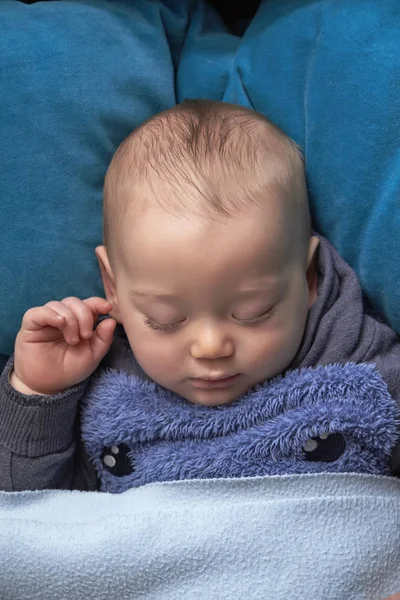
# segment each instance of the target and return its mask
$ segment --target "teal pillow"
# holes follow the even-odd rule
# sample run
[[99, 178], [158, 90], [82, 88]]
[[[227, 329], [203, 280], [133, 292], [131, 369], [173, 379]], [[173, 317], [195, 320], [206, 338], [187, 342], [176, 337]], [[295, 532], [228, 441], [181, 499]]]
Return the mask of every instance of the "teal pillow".
[[0, 375], [7, 362], [8, 358], [8, 356], [1, 354], [0, 355]]
[[[312, 212], [316, 229], [328, 237], [357, 273], [366, 294], [375, 308], [400, 332], [400, 36], [400, 6], [398, 0], [336, 0], [332, 3], [321, 0], [265, 0], [242, 39], [228, 33], [218, 18], [200, 7], [193, 19], [179, 67], [178, 98], [208, 97], [253, 107], [273, 120], [302, 146], [305, 153]], [[214, 47], [216, 35], [224, 42], [224, 49]]]
[[175, 71], [190, 15], [192, 0], [158, 0], [94, 1], [87, 0], [44, 2], [26, 5], [21, 2], [2, 0], [0, 4], [0, 110], [1, 132], [0, 157], [1, 203], [0, 236], [1, 241], [0, 268], [1, 297], [0, 308], [0, 353], [10, 354], [24, 312], [30, 307], [70, 295], [84, 297], [102, 293], [101, 281], [93, 249], [102, 241], [101, 217], [102, 185], [107, 166], [116, 147], [129, 132], [151, 115], [175, 104]]

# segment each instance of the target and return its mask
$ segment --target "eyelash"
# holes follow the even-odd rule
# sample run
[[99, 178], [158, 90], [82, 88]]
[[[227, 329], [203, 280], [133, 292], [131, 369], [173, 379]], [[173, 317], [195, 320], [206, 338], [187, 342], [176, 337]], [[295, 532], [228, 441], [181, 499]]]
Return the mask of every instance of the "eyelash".
[[[180, 320], [182, 321], [166, 324], [162, 324], [148, 317], [144, 317], [144, 322], [147, 326], [154, 330], [166, 332], [170, 332], [176, 330], [177, 327], [187, 319]], [[258, 316], [247, 320], [235, 318], [238, 322], [244, 325], [251, 326], [267, 320], [272, 317], [274, 313], [274, 309], [271, 309]]]
[[143, 318], [145, 324], [149, 327], [154, 330], [157, 330], [165, 332], [169, 332], [175, 330], [179, 324], [183, 322], [184, 321], [174, 322], [176, 323], [163, 324], [159, 323], [148, 317]]
[[273, 315], [275, 311], [274, 309], [269, 309], [269, 310], [257, 316], [250, 319], [240, 319], [236, 318], [237, 321], [242, 324], [248, 326], [255, 325], [259, 323], [270, 319]]

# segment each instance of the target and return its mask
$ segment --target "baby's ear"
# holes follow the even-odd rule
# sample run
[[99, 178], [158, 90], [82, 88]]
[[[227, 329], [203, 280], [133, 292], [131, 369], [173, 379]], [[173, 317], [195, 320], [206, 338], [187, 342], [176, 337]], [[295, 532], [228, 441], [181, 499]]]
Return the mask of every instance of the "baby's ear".
[[113, 309], [108, 314], [120, 324], [121, 322], [118, 306], [118, 301], [116, 291], [115, 278], [110, 264], [105, 246], [98, 246], [95, 250], [101, 273], [105, 294], [107, 301], [113, 305]]
[[309, 290], [309, 309], [314, 304], [317, 298], [318, 294], [318, 281], [317, 264], [318, 248], [320, 240], [315, 236], [311, 236], [310, 241], [308, 254], [307, 275], [307, 279]]
[[317, 250], [320, 242], [319, 237], [315, 236], [311, 236], [309, 245], [308, 258], [308, 269], [314, 264], [315, 267], [316, 265]]

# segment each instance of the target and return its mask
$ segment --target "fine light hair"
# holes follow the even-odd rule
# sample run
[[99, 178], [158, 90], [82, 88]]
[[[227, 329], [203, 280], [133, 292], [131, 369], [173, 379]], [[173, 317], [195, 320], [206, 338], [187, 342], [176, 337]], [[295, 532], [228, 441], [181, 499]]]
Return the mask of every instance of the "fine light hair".
[[128, 214], [136, 216], [155, 204], [181, 218], [208, 221], [224, 220], [239, 217], [254, 207], [262, 207], [276, 191], [283, 194], [289, 203], [290, 216], [307, 248], [311, 232], [311, 223], [302, 155], [296, 143], [260, 113], [237, 105], [205, 100], [191, 100], [182, 103], [147, 120], [124, 140], [115, 153], [105, 178], [103, 211], [104, 243], [110, 255], [119, 231]]

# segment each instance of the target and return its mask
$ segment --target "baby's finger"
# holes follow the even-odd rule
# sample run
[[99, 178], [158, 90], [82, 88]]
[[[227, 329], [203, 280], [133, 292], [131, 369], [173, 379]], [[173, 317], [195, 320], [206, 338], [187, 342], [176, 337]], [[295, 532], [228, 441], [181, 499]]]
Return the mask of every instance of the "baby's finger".
[[66, 342], [71, 345], [78, 344], [80, 340], [79, 333], [79, 326], [77, 317], [74, 311], [68, 306], [62, 302], [56, 301], [49, 301], [45, 306], [53, 309], [59, 314], [64, 317], [64, 323], [61, 328]]
[[90, 308], [91, 312], [92, 311], [94, 319], [94, 323], [96, 321], [98, 316], [107, 314], [112, 310], [113, 305], [105, 299], [100, 297], [90, 297], [82, 301]]
[[104, 320], [99, 324], [94, 333], [91, 342], [90, 340], [93, 355], [96, 359], [97, 363], [99, 363], [108, 351], [112, 343], [116, 322], [114, 319], [109, 318]]
[[103, 298], [97, 297], [91, 297], [84, 300], [83, 302], [89, 307], [92, 312], [93, 319], [92, 326], [92, 330], [97, 322], [99, 315], [106, 315], [110, 313], [113, 307], [113, 305], [109, 302]]
[[58, 328], [62, 328], [66, 318], [55, 310], [48, 306], [41, 306], [39, 307], [34, 307], [28, 310], [24, 315], [22, 321], [22, 328], [28, 331], [37, 331], [47, 326]]
[[98, 317], [94, 315], [89, 305], [85, 302], [75, 297], [68, 297], [62, 300], [62, 304], [69, 307], [74, 313], [77, 319], [78, 323], [78, 329], [80, 337], [84, 339], [88, 339], [92, 337], [94, 320]]

